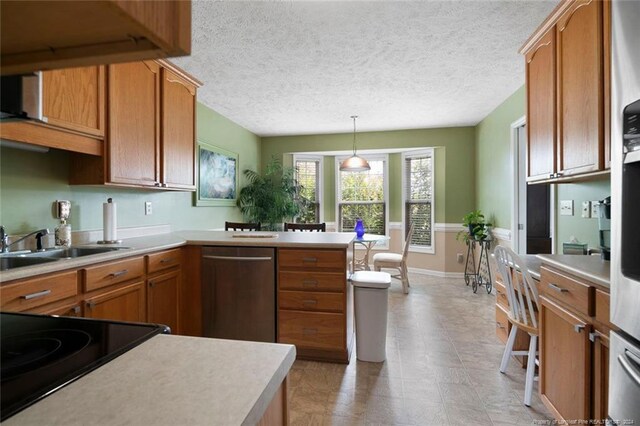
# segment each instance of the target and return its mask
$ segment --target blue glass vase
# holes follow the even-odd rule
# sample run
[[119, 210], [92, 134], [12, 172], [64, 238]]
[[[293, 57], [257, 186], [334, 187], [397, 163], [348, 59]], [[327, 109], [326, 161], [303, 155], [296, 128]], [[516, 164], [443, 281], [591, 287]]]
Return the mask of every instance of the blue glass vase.
[[356, 222], [356, 224], [354, 230], [355, 231], [358, 238], [360, 238], [365, 234], [365, 230], [363, 222], [361, 219], [357, 219]]

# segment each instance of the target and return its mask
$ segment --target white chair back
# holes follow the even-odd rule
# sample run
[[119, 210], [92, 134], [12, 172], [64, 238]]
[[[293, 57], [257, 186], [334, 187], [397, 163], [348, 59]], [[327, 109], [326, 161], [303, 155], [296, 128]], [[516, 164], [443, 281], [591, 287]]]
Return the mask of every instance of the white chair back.
[[[538, 306], [538, 294], [537, 289], [528, 271], [527, 266], [520, 256], [507, 247], [497, 246], [494, 250], [494, 255], [506, 289], [510, 312], [511, 319], [516, 322], [529, 327], [538, 328], [537, 310]], [[517, 269], [521, 274], [511, 274], [511, 268]]]
[[412, 222], [411, 221], [407, 235], [405, 239], [402, 256], [403, 260], [406, 260], [414, 231], [414, 223]]

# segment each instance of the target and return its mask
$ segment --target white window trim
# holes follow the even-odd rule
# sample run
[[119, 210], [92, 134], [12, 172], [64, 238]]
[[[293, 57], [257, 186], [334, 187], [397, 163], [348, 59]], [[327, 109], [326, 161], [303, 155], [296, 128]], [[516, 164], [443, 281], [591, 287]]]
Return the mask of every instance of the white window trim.
[[409, 224], [405, 222], [406, 214], [407, 191], [406, 172], [406, 159], [409, 158], [425, 155], [430, 155], [432, 159], [432, 168], [431, 191], [432, 196], [431, 207], [431, 246], [429, 247], [410, 245], [408, 250], [411, 252], [435, 254], [436, 250], [435, 217], [435, 200], [436, 196], [435, 192], [436, 166], [435, 150], [432, 148], [426, 148], [421, 150], [407, 152], [403, 152], [401, 160], [402, 186], [402, 221], [404, 225], [402, 231], [402, 241], [405, 242], [406, 228]]
[[324, 206], [323, 201], [324, 187], [323, 183], [324, 179], [324, 170], [323, 166], [324, 160], [324, 156], [319, 155], [315, 155], [293, 154], [293, 164], [295, 169], [297, 161], [318, 161], [319, 166], [318, 169], [318, 177], [317, 198], [319, 206], [319, 223], [324, 223]]
[[[359, 156], [366, 159], [367, 161], [380, 160], [384, 161], [384, 168], [383, 185], [385, 209], [385, 225], [386, 235], [390, 236], [389, 223], [389, 158], [388, 154], [376, 154], [364, 155], [360, 154]], [[335, 186], [336, 190], [335, 207], [335, 215], [336, 231], [339, 224], [339, 205], [341, 200], [340, 169], [339, 169], [341, 162], [350, 157], [351, 155], [335, 156]], [[383, 244], [379, 243], [372, 247], [372, 250], [389, 250], [389, 239]], [[354, 245], [357, 250], [364, 250], [359, 243]]]

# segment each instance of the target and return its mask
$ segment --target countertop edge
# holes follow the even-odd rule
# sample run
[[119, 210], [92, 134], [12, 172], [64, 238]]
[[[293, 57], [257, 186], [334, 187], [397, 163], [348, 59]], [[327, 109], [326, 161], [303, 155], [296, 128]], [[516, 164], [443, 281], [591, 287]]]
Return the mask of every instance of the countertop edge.
[[592, 274], [576, 268], [566, 263], [554, 258], [547, 255], [542, 254], [536, 256], [541, 260], [543, 264], [547, 264], [551, 266], [565, 271], [571, 274], [586, 280], [602, 287], [610, 291], [610, 280], [603, 279], [602, 277]]
[[245, 419], [242, 423], [244, 425], [255, 425], [260, 421], [280, 386], [287, 376], [296, 358], [296, 351], [295, 346], [289, 345], [290, 347], [285, 358], [280, 366], [273, 376], [269, 383], [262, 393], [255, 402], [254, 406], [247, 415]]

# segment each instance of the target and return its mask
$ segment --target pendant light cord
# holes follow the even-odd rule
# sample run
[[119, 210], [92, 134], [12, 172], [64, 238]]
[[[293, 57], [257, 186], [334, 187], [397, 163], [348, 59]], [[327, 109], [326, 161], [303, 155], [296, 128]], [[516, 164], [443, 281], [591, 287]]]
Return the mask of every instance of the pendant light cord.
[[351, 116], [351, 117], [353, 120], [353, 129], [354, 127], [353, 134], [353, 156], [356, 156], [356, 119], [359, 117], [357, 116]]

